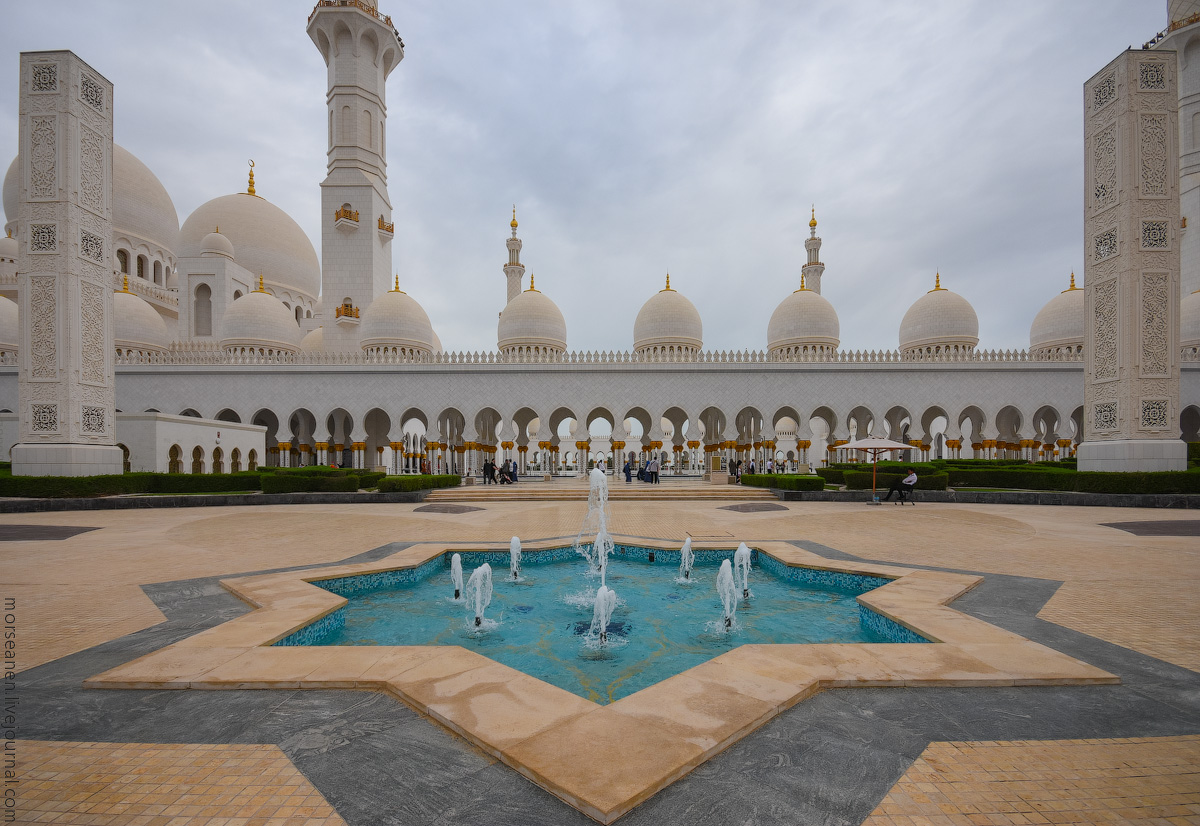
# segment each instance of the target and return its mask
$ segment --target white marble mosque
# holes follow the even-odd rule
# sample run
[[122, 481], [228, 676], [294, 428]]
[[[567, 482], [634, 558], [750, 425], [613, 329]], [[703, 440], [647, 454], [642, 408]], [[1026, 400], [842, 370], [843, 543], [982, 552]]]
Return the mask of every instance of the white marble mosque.
[[[256, 193], [252, 168], [245, 191], [218, 195], [180, 221], [170, 196], [150, 168], [111, 140], [111, 110], [85, 92], [103, 79], [68, 52], [28, 53], [22, 57], [20, 153], [4, 176], [5, 238], [0, 238], [0, 456], [14, 458], [14, 472], [85, 473], [114, 468], [216, 473], [265, 464], [343, 463], [405, 472], [478, 469], [486, 457], [516, 460], [526, 472], [570, 471], [590, 458], [658, 454], [669, 473], [699, 473], [714, 460], [772, 458], [790, 469], [843, 457], [845, 442], [871, 433], [911, 443], [914, 457], [1062, 457], [1098, 437], [1084, 391], [1095, 395], [1087, 360], [1096, 320], [1081, 274], [1067, 274], [1032, 317], [1027, 351], [981, 349], [976, 310], [937, 273], [901, 319], [895, 351], [863, 352], [841, 342], [837, 309], [820, 293], [825, 272], [815, 209], [793, 293], [781, 295], [762, 338], [735, 352], [705, 350], [701, 314], [668, 277], [639, 310], [631, 342], [613, 342], [611, 351], [574, 352], [550, 283], [526, 278], [516, 207], [508, 231], [504, 285], [494, 280], [499, 316], [495, 351], [464, 353], [443, 345], [424, 310], [391, 274], [393, 227], [387, 183], [385, 82], [404, 57], [403, 42], [372, 0], [321, 0], [308, 20], [307, 32], [328, 66], [328, 176], [322, 184], [321, 251], [284, 209]], [[1200, 120], [1200, 2], [1171, 2], [1169, 28], [1130, 59], [1146, 54], [1179, 67], [1169, 95], [1147, 98], [1177, 123], [1178, 139], [1162, 133], [1173, 218], [1159, 220], [1175, 262], [1177, 292], [1156, 311], [1166, 359], [1157, 397], [1110, 431], [1126, 440], [1200, 441]], [[95, 267], [113, 296], [90, 312], [84, 292], [37, 274], [71, 244], [56, 272], [71, 274], [77, 222], [84, 239], [103, 217], [112, 228]], [[61, 145], [92, 146], [110, 173], [91, 207], [66, 182], [75, 168]], [[99, 459], [45, 453], [52, 445], [93, 445], [122, 450]], [[92, 383], [72, 378], [89, 352], [82, 342], [108, 349]], [[1112, 217], [1139, 185], [1113, 173]], [[1128, 467], [1167, 469], [1175, 459], [1145, 457], [1123, 453]], [[1097, 148], [1089, 158], [1089, 186], [1099, 180], [1107, 157]], [[1087, 278], [1105, 278], [1110, 261], [1099, 257], [1086, 268]], [[1089, 225], [1108, 220], [1106, 200], [1089, 208]], [[111, 333], [87, 332], [102, 310]], [[1114, 400], [1095, 410], [1101, 424], [1118, 409]], [[108, 118], [108, 143], [91, 141], [104, 117]], [[113, 390], [111, 403], [97, 396], [104, 376]], [[81, 327], [65, 320], [78, 302]], [[44, 115], [58, 94], [59, 119]], [[1119, 243], [1137, 246], [1122, 228]]]

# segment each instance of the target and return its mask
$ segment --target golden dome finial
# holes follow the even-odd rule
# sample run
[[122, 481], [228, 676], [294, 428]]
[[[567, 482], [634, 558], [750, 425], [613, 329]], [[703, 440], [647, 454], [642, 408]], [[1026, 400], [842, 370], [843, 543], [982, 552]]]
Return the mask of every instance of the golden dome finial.
[[260, 271], [258, 290], [257, 288], [256, 292], [265, 292], [264, 281], [264, 276]]
[[217, 226], [215, 226], [214, 232], [215, 234], [219, 234], [219, 225]]
[[11, 228], [10, 228], [6, 230], [6, 233], [8, 238], [12, 238], [12, 232]]
[[811, 219], [809, 223], [809, 227], [815, 229], [818, 224], [815, 218], [815, 203], [812, 207]]
[[805, 276], [802, 272], [800, 291], [807, 291]]
[[128, 273], [124, 273], [124, 281], [123, 288], [120, 292], [130, 293], [128, 286], [129, 282], [128, 277]]
[[530, 286], [527, 291], [537, 291], [535, 287], [534, 276], [533, 272], [531, 270], [530, 277]]
[[250, 167], [247, 194], [256, 195], [254, 179], [254, 170], [255, 164], [252, 158], [248, 162]]
[[669, 271], [666, 274], [666, 279], [664, 291], [673, 291], [670, 285], [670, 280]]
[[1063, 292], [1077, 290], [1079, 289], [1075, 283], [1075, 275], [1073, 270], [1070, 277], [1070, 284], [1067, 290]]
[[513, 216], [510, 225], [514, 230], [519, 226], [516, 218], [515, 209], [515, 203], [513, 206]]
[[935, 287], [928, 292], [941, 291], [945, 290], [940, 285], [940, 271], [938, 271], [935, 276]]

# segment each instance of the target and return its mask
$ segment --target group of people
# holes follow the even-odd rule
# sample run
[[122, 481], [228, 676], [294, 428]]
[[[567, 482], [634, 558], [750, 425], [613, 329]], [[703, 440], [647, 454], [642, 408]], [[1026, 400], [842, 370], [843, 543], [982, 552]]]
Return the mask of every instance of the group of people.
[[[658, 484], [660, 481], [661, 464], [657, 458], [653, 458], [643, 466], [638, 467], [636, 471], [638, 480], [654, 484]], [[631, 483], [634, 472], [634, 467], [632, 461], [627, 460], [623, 467], [626, 483]]]
[[500, 469], [493, 460], [487, 459], [483, 466], [483, 478], [484, 484], [512, 484], [517, 482], [517, 471], [516, 462], [506, 459]]

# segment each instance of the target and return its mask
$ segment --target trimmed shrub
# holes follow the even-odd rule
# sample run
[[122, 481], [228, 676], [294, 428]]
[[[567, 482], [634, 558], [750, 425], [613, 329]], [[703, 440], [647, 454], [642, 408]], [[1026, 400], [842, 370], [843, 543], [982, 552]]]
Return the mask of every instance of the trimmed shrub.
[[295, 468], [272, 468], [260, 466], [256, 472], [267, 474], [302, 475], [301, 476], [313, 475], [322, 476], [348, 476], [348, 470], [321, 465], [309, 465]]
[[[935, 472], [922, 472], [918, 469], [917, 490], [946, 490], [948, 483], [948, 474]], [[847, 489], [858, 490], [868, 490], [872, 488], [872, 471], [846, 471], [844, 475]], [[906, 473], [901, 473], [878, 471], [874, 478], [874, 485], [877, 489], [886, 490], [893, 484], [905, 478]]]
[[974, 487], [1064, 491], [1075, 490], [1075, 471], [1067, 469], [1055, 469], [1030, 465], [1021, 467], [995, 468], [947, 468], [950, 487], [970, 486]]
[[741, 478], [741, 484], [749, 486], [771, 488], [783, 490], [824, 490], [825, 480], [819, 476], [788, 474], [743, 474]]
[[1200, 442], [1189, 442], [1187, 445], [1187, 458], [1189, 462], [1200, 462]]
[[1148, 472], [1126, 473], [1080, 472], [1074, 474], [1076, 482], [1075, 490], [1082, 492], [1103, 493], [1172, 494], [1200, 494], [1200, 472], [1192, 471], [1182, 472]]
[[264, 493], [323, 492], [355, 492], [360, 488], [359, 477], [346, 475], [342, 476], [291, 474], [272, 474], [262, 476], [262, 488]]
[[183, 474], [130, 473], [79, 477], [27, 476], [0, 476], [0, 496], [39, 498], [66, 498], [108, 496], [125, 494], [182, 493], [212, 493], [260, 490], [260, 477], [256, 474]]
[[814, 471], [819, 476], [826, 482], [832, 484], [844, 484], [844, 470], [840, 468], [819, 468]]
[[458, 487], [461, 483], [461, 476], [452, 474], [442, 475], [411, 475], [387, 476], [378, 482], [377, 488], [381, 492], [402, 492], [451, 487]]
[[359, 475], [359, 486], [364, 489], [377, 487], [378, 483], [388, 475], [384, 472], [372, 471], [370, 472], [364, 472]]

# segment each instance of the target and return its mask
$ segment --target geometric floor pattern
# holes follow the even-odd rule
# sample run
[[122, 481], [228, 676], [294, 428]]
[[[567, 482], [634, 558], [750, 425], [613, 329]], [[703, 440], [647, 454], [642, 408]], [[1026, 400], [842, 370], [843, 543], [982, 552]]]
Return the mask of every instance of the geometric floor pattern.
[[[844, 503], [787, 503], [788, 512], [739, 514], [703, 504], [619, 503], [609, 529], [626, 535], [675, 540], [686, 533], [736, 536], [739, 541], [788, 540], [824, 556], [984, 575], [985, 581], [953, 607], [1120, 676], [1121, 685], [1020, 688], [848, 688], [823, 692], [788, 710], [623, 817], [622, 825], [858, 823], [1196, 822], [1200, 724], [1200, 605], [1200, 557], [1190, 536], [1137, 536], [1102, 523], [1186, 519], [1189, 513], [1100, 508], [939, 505], [887, 510]], [[492, 758], [383, 693], [363, 691], [102, 691], [81, 689], [83, 679], [247, 612], [247, 607], [216, 584], [219, 577], [357, 561], [387, 543], [472, 541], [513, 535], [574, 538], [585, 507], [562, 505], [499, 505], [468, 514], [413, 513], [413, 506], [330, 506], [2, 515], [0, 524], [58, 524], [98, 528], [64, 540], [0, 542], [1, 599], [15, 598], [22, 668], [16, 679], [21, 780], [40, 765], [50, 770], [20, 792], [29, 819], [125, 824], [127, 812], [83, 812], [79, 802], [152, 784], [145, 794], [220, 795], [223, 754], [284, 757], [297, 774], [273, 767], [271, 788], [298, 806], [289, 818], [322, 817], [316, 795], [346, 824], [585, 824], [591, 822]], [[262, 792], [204, 822], [210, 826], [248, 814]], [[136, 756], [162, 746], [163, 783]], [[72, 762], [80, 751], [105, 769], [93, 778]]]

